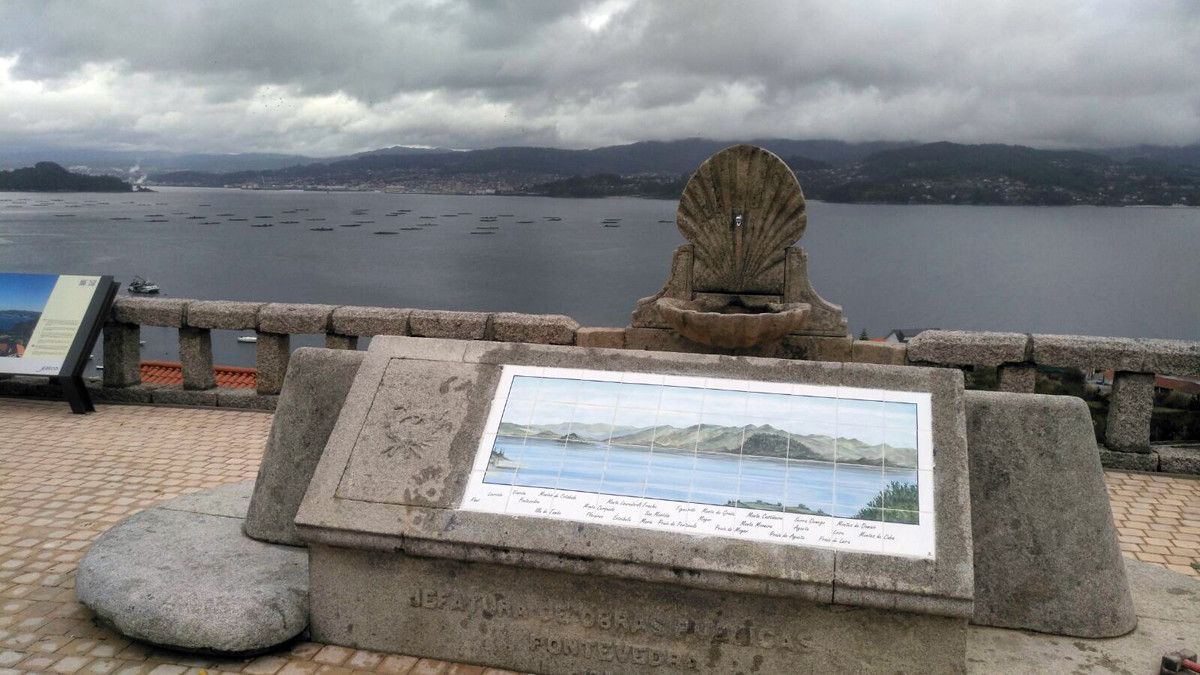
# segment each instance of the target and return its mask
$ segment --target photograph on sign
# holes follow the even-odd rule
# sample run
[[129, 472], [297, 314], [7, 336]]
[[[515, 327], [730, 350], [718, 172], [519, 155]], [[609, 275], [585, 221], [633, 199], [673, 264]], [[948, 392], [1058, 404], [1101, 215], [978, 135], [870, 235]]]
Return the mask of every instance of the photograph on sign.
[[56, 376], [61, 373], [91, 304], [101, 277], [91, 276], [1, 273], [0, 278], [0, 373]]
[[463, 505], [469, 509], [596, 522], [907, 555], [932, 555], [932, 457], [928, 394], [614, 372], [506, 366]]

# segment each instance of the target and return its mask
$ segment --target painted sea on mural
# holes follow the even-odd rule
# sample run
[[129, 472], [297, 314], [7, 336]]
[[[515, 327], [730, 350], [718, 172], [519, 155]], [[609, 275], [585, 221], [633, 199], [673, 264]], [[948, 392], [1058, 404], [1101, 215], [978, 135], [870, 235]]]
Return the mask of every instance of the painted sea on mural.
[[701, 504], [907, 523], [918, 523], [917, 406], [907, 403], [693, 387], [538, 377], [516, 376], [512, 382], [484, 476], [485, 483], [670, 500]]

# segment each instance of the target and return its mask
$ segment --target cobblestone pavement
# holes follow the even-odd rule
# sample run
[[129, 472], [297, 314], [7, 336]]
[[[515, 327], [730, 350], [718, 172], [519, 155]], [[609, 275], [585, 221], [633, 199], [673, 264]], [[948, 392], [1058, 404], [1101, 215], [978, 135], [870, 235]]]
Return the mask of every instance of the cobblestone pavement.
[[[0, 398], [0, 675], [21, 672], [84, 673], [344, 673], [357, 672], [430, 674], [505, 673], [466, 665], [303, 642], [277, 653], [252, 659], [234, 660], [187, 656], [132, 643], [112, 631], [96, 625], [90, 612], [75, 602], [73, 584], [74, 568], [94, 538], [114, 523], [157, 502], [194, 491], [254, 477], [272, 418], [261, 412], [130, 406], [100, 406], [94, 415], [71, 415], [64, 403]], [[1200, 578], [1200, 480], [1109, 471], [1107, 480], [1125, 554]]]

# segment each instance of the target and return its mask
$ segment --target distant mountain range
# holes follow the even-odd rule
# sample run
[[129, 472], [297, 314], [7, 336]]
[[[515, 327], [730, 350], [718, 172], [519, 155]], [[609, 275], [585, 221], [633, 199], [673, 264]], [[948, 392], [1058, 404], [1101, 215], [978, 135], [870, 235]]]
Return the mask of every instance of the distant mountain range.
[[0, 309], [0, 331], [6, 332], [22, 324], [35, 324], [42, 314], [36, 311], [26, 310]]
[[[220, 155], [173, 155], [169, 153], [110, 153], [45, 149], [39, 158], [58, 158], [67, 165], [90, 162], [86, 172], [127, 174], [134, 163], [154, 184], [207, 187], [233, 186], [300, 189], [385, 189], [403, 192], [521, 194], [569, 197], [637, 196], [676, 199], [687, 177], [710, 154], [740, 141], [760, 145], [783, 157], [797, 175], [808, 198], [837, 202], [1057, 205], [1200, 205], [1200, 144], [1173, 147], [1146, 145], [1083, 151], [1043, 150], [1015, 145], [890, 142], [847, 143], [842, 141], [773, 139], [720, 140], [695, 138], [672, 141], [651, 141], [583, 150], [536, 147], [504, 147], [464, 151], [396, 146], [338, 157], [318, 159], [296, 155], [250, 154]], [[0, 150], [0, 167], [31, 156], [35, 149]]]
[[682, 428], [667, 425], [651, 427], [613, 427], [607, 424], [587, 425], [569, 424], [523, 425], [504, 422], [499, 425], [498, 434], [512, 437], [581, 443], [605, 443], [626, 446], [658, 446], [668, 448], [691, 448], [694, 443], [697, 450], [704, 452], [740, 454], [759, 457], [787, 458], [831, 462], [843, 463], [881, 467], [885, 453], [890, 467], [917, 469], [917, 452], [915, 448], [899, 448], [886, 444], [869, 444], [854, 438], [793, 434], [769, 425], [747, 425], [739, 427], [712, 425], [698, 425]]

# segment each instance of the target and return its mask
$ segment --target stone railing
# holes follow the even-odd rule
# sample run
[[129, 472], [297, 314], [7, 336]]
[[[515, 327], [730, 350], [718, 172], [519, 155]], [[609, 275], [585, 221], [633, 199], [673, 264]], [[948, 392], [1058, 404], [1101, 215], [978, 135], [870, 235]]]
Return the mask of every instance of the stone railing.
[[[324, 334], [326, 348], [356, 349], [359, 338], [383, 334], [569, 345], [576, 343], [578, 333], [588, 334], [573, 319], [560, 315], [541, 315], [305, 304], [212, 301], [166, 298], [118, 298], [104, 327], [102, 386], [91, 389], [95, 398], [103, 401], [273, 409], [285, 375], [291, 349], [291, 335]], [[216, 387], [211, 339], [211, 330], [256, 331], [257, 391]], [[142, 385], [139, 347], [141, 326], [177, 328], [183, 387]], [[44, 386], [25, 383], [27, 394], [40, 395]]]
[[947, 366], [962, 368], [993, 367], [998, 370], [998, 388], [1003, 391], [1034, 392], [1038, 365], [1086, 370], [1111, 370], [1114, 374], [1101, 454], [1105, 466], [1142, 470], [1159, 470], [1186, 473], [1200, 473], [1200, 454], [1171, 447], [1152, 447], [1150, 439], [1156, 375], [1200, 377], [1200, 342], [1172, 340], [989, 332], [925, 331], [908, 343], [909, 364]]

